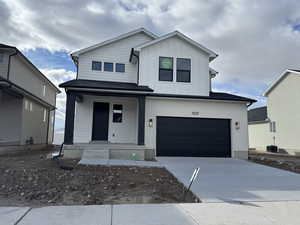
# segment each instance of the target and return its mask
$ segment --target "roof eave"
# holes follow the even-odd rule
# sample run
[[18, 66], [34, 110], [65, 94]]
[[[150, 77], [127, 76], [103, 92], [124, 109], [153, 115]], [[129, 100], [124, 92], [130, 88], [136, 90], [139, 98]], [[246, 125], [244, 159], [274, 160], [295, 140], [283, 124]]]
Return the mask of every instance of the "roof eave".
[[200, 49], [205, 52], [209, 55], [209, 60], [210, 62], [215, 59], [218, 55], [219, 54], [217, 54], [211, 50], [203, 46], [197, 42], [186, 36], [180, 32], [179, 31], [176, 31], [169, 33], [156, 39], [145, 43], [138, 46], [134, 47], [134, 50], [139, 51], [143, 48], [150, 46], [159, 42], [165, 40], [174, 36], [178, 36], [186, 41]]
[[290, 69], [286, 69], [276, 80], [271, 83], [271, 84], [263, 94], [264, 97], [267, 97], [272, 90], [283, 80], [288, 73], [293, 73], [300, 74], [300, 72], [295, 71]]
[[122, 34], [118, 36], [107, 40], [93, 45], [83, 49], [77, 50], [71, 53], [71, 56], [77, 56], [77, 57], [81, 54], [95, 49], [99, 47], [106, 46], [104, 45], [110, 44], [116, 41], [121, 40], [123, 39], [131, 36], [142, 32], [146, 34], [150, 37], [154, 39], [158, 38], [158, 36], [149, 31], [142, 27], [124, 34]]

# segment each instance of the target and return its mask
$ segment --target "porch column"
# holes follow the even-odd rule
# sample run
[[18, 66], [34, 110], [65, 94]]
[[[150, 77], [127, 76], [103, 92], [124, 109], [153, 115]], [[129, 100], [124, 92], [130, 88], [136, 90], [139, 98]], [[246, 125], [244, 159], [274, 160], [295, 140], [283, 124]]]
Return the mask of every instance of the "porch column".
[[145, 126], [145, 96], [138, 96], [138, 145], [144, 145]]
[[76, 97], [72, 92], [68, 91], [67, 92], [66, 104], [65, 123], [64, 142], [64, 144], [73, 144], [74, 128], [74, 124], [75, 106], [75, 101]]

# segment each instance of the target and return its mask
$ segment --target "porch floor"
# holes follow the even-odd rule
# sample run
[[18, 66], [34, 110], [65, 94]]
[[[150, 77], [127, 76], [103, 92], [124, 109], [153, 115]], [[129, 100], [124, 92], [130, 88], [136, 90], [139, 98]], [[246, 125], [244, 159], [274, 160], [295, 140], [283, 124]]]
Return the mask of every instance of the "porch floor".
[[108, 159], [109, 160], [103, 159], [81, 159], [79, 162], [79, 164], [90, 165], [94, 165], [113, 166], [129, 166], [148, 167], [160, 167], [160, 168], [164, 167], [160, 162], [154, 161], [144, 161], [126, 160]]

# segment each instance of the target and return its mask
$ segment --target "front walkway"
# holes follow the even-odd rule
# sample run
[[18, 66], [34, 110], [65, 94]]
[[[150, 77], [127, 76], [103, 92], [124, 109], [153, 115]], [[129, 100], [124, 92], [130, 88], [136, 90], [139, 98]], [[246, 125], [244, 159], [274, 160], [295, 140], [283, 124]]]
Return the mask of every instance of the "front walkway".
[[227, 203], [205, 203], [183, 204], [151, 204], [131, 205], [73, 206], [59, 206], [36, 208], [16, 208], [12, 207], [4, 208], [0, 208], [0, 225], [33, 225], [37, 224], [50, 225], [136, 225], [218, 225], [251, 225], [255, 224], [264, 225], [294, 225], [298, 223], [299, 219], [299, 214], [300, 202], [258, 202], [244, 205]]
[[158, 157], [158, 161], [164, 165], [176, 178], [187, 186], [194, 169], [200, 166], [200, 171], [197, 179], [192, 186], [192, 191], [204, 202], [212, 202], [243, 201], [247, 202], [264, 201], [287, 201], [300, 200], [300, 174], [290, 172], [274, 168], [261, 165], [243, 160], [228, 158], [199, 158], [177, 157]]

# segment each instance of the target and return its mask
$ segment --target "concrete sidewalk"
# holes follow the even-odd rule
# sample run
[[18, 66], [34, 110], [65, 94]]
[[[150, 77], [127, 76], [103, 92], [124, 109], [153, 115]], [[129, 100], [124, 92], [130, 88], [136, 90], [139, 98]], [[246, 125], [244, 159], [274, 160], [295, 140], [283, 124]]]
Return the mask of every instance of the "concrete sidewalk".
[[194, 225], [251, 225], [255, 224], [264, 225], [297, 225], [299, 222], [299, 215], [300, 201], [290, 202], [254, 202], [245, 204], [219, 203], [204, 203], [182, 204], [144, 204], [122, 205], [76, 206], [59, 206], [36, 208], [28, 208], [4, 207], [0, 208], [0, 225], [41, 225], [102, 225]]

